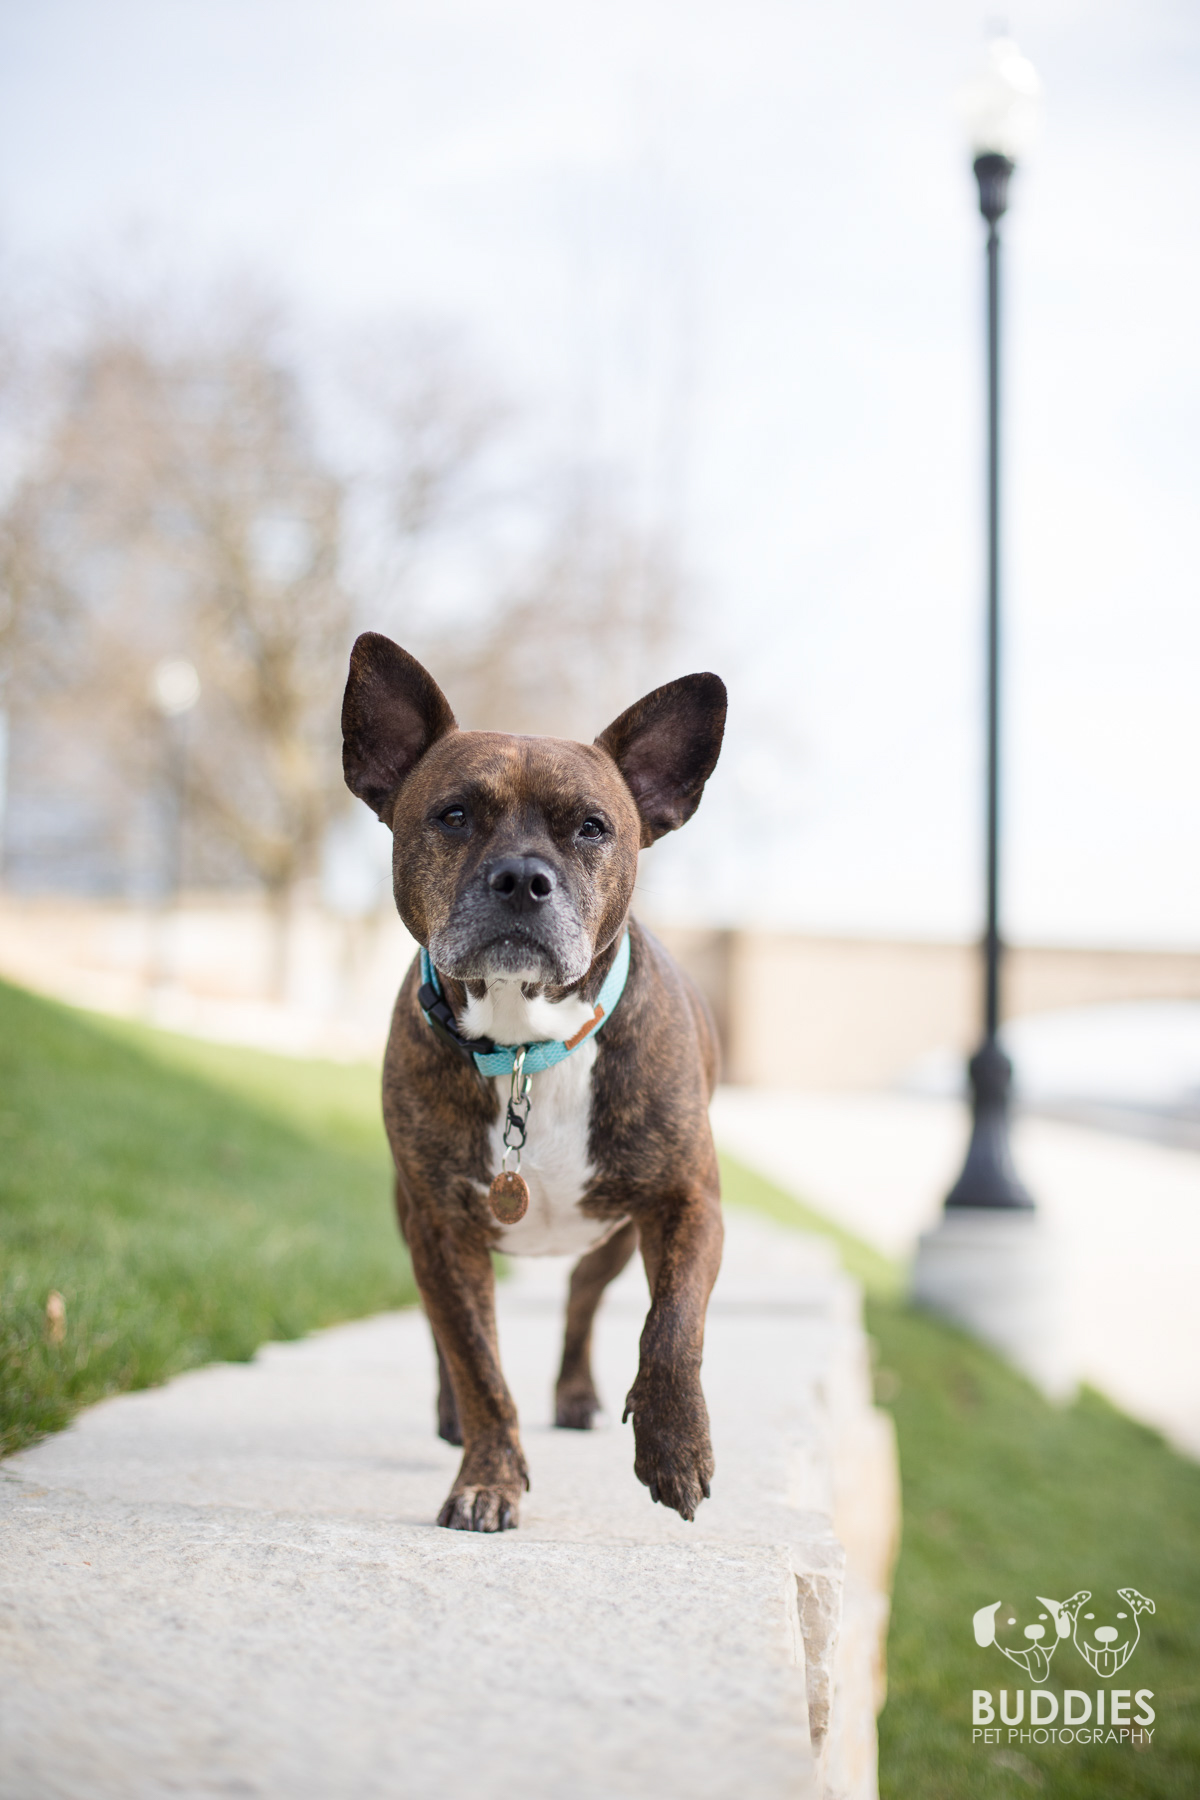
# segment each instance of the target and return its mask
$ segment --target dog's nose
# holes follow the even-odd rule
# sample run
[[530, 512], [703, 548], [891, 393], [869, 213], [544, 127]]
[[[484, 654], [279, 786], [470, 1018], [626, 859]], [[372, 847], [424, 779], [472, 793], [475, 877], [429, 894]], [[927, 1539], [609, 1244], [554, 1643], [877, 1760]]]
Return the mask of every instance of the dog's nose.
[[486, 879], [489, 889], [516, 912], [535, 910], [551, 898], [556, 885], [556, 876], [549, 864], [537, 856], [512, 856], [499, 859], [488, 868]]
[[1106, 1646], [1118, 1638], [1118, 1630], [1114, 1627], [1099, 1627], [1094, 1630], [1094, 1637]]
[[1032, 1624], [1024, 1628], [1024, 1635], [1035, 1642], [1041, 1639], [1045, 1634], [1045, 1630], [1043, 1626], [1039, 1624]]

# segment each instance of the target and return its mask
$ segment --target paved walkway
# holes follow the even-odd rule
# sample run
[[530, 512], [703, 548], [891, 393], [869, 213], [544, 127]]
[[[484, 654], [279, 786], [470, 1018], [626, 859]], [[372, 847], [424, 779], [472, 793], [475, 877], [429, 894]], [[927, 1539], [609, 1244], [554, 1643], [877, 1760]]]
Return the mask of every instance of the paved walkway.
[[[1200, 1154], [1041, 1119], [1026, 1118], [1015, 1123], [1013, 1140], [1016, 1165], [1059, 1241], [1063, 1258], [1066, 1344], [1075, 1371], [1130, 1413], [1160, 1428], [1180, 1447], [1200, 1457]], [[962, 1162], [967, 1132], [966, 1111], [957, 1103], [864, 1093], [819, 1094], [727, 1088], [718, 1095], [713, 1114], [718, 1140], [739, 1157], [889, 1255], [907, 1259], [921, 1230], [933, 1223]]]
[[[197, 1800], [233, 1795], [275, 1800], [665, 1800], [794, 1800], [807, 1795], [873, 1800], [878, 1662], [896, 1498], [889, 1423], [869, 1407], [857, 1294], [819, 1242], [736, 1217], [711, 1315], [704, 1371], [718, 1465], [713, 1497], [692, 1526], [652, 1504], [633, 1476], [631, 1428], [559, 1433], [548, 1425], [565, 1267], [524, 1261], [502, 1297], [501, 1335], [534, 1482], [519, 1531], [487, 1539], [432, 1526], [458, 1457], [433, 1435], [433, 1360], [420, 1314], [389, 1314], [263, 1351], [251, 1365], [219, 1365], [91, 1409], [69, 1430], [0, 1465], [0, 1788], [4, 1800]], [[615, 1413], [634, 1373], [646, 1284], [635, 1265], [607, 1298], [597, 1327], [598, 1384]]]

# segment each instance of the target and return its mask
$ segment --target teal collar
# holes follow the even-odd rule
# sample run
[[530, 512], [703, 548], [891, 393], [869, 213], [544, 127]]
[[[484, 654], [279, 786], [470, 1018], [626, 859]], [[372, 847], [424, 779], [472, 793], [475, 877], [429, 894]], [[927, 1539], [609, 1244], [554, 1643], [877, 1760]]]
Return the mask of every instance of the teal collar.
[[466, 1039], [460, 1033], [452, 1011], [443, 994], [438, 974], [425, 947], [420, 950], [422, 983], [417, 997], [427, 1023], [435, 1033], [472, 1062], [483, 1076], [497, 1076], [512, 1073], [518, 1050], [525, 1049], [524, 1073], [542, 1072], [563, 1060], [596, 1034], [615, 1008], [625, 988], [630, 962], [630, 937], [626, 929], [612, 965], [600, 989], [592, 1018], [568, 1040], [544, 1040], [525, 1045], [496, 1045], [489, 1039]]

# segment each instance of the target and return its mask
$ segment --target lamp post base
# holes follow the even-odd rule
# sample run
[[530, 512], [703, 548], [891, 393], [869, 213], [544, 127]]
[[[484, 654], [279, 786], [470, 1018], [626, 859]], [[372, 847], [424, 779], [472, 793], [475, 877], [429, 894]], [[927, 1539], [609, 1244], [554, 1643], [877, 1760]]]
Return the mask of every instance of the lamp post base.
[[1020, 1208], [948, 1206], [938, 1224], [920, 1237], [912, 1273], [911, 1294], [914, 1303], [953, 1322], [995, 1349], [1052, 1399], [1065, 1400], [1073, 1394], [1076, 1385], [1068, 1358], [1062, 1326], [1062, 1298], [1057, 1245], [1032, 1207]]
[[1061, 1284], [1056, 1246], [1014, 1168], [1009, 1144], [1009, 1103], [1013, 1066], [991, 1032], [969, 1063], [973, 1110], [971, 1139], [961, 1175], [947, 1198], [940, 1223], [920, 1237], [912, 1274], [911, 1292], [914, 1303], [949, 1319], [998, 1351], [1050, 1397], [1068, 1398], [1075, 1385], [1067, 1360], [1062, 1324]]
[[968, 1067], [972, 1093], [973, 1122], [971, 1138], [963, 1170], [946, 1200], [947, 1209], [968, 1208], [1033, 1211], [1034, 1202], [1018, 1178], [1012, 1160], [1009, 1139], [1009, 1104], [1013, 1064], [991, 1035], [970, 1060]]

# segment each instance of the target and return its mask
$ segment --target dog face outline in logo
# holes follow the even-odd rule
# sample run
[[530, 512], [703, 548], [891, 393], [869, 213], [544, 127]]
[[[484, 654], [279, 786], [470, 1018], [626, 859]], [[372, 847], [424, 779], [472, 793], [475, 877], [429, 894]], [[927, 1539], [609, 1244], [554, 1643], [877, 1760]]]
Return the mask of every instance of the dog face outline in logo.
[[[1063, 1604], [1072, 1621], [1074, 1646], [1102, 1680], [1110, 1680], [1125, 1666], [1140, 1640], [1140, 1616], [1142, 1612], [1155, 1613], [1155, 1603], [1131, 1587], [1118, 1589], [1118, 1598], [1125, 1602], [1125, 1609], [1117, 1611], [1114, 1616], [1116, 1622], [1096, 1624], [1096, 1612], [1083, 1610], [1092, 1596], [1090, 1590], [1081, 1590]], [[1132, 1637], [1129, 1621], [1132, 1615]]]
[[1044, 1683], [1048, 1677], [1051, 1658], [1059, 1640], [1071, 1634], [1071, 1622], [1062, 1603], [1044, 1596], [1036, 1596], [1044, 1610], [1036, 1621], [1021, 1627], [1017, 1606], [1000, 1601], [978, 1609], [972, 1617], [976, 1643], [981, 1647], [993, 1645], [1008, 1659], [1025, 1670], [1035, 1684]]

